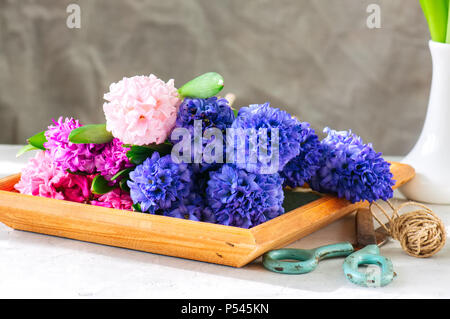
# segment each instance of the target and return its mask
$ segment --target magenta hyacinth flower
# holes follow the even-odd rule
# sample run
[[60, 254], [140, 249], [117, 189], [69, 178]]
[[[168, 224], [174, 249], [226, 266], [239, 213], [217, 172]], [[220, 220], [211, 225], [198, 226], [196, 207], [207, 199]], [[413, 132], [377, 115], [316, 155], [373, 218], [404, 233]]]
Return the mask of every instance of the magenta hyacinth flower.
[[43, 146], [49, 151], [53, 161], [58, 169], [65, 171], [78, 172], [83, 172], [88, 174], [92, 174], [96, 172], [95, 159], [97, 155], [101, 153], [105, 145], [103, 144], [74, 144], [69, 141], [69, 135], [72, 130], [82, 126], [79, 121], [72, 118], [66, 118], [64, 121], [62, 116], [57, 121], [53, 121], [55, 125], [50, 125], [45, 133], [47, 141]]
[[119, 139], [115, 138], [109, 143], [107, 143], [102, 151], [95, 159], [95, 165], [97, 172], [109, 180], [117, 173], [122, 170], [134, 166], [130, 162], [127, 156], [127, 151], [131, 149], [127, 147], [123, 147], [123, 143]]
[[69, 142], [69, 136], [72, 130], [82, 126], [79, 121], [71, 118], [67, 118], [63, 121], [61, 116], [56, 123], [54, 120], [54, 125], [51, 125], [45, 133], [47, 140], [44, 146], [49, 152], [56, 167], [62, 171], [79, 172], [90, 174], [99, 173], [109, 180], [119, 171], [132, 166], [126, 155], [129, 148], [123, 147], [122, 142], [115, 138], [111, 142], [103, 144], [77, 144]]

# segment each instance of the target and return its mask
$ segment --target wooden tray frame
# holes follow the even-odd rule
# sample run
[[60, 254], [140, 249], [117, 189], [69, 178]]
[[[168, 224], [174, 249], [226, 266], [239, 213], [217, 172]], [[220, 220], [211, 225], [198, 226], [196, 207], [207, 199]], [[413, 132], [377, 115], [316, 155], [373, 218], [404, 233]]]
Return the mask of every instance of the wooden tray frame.
[[[286, 213], [272, 220], [249, 229], [193, 221], [161, 216], [125, 211], [59, 200], [20, 194], [13, 190], [20, 177], [20, 173], [0, 180], [0, 221], [14, 229], [39, 233], [143, 251], [236, 267], [242, 267], [270, 250], [285, 246], [323, 227], [361, 207], [367, 206], [366, 202], [351, 204], [347, 201], [330, 196], [326, 196]], [[395, 187], [399, 187], [414, 177], [414, 169], [407, 165], [393, 162], [391, 168], [397, 182]]]

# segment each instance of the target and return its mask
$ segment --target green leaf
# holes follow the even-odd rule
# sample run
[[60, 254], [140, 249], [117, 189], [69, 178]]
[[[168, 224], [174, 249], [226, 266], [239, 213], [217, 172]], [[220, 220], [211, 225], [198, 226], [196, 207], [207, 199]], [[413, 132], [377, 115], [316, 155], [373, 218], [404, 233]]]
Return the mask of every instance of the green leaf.
[[447, 22], [446, 39], [446, 43], [449, 43], [450, 45], [450, 24], [449, 22], [450, 18], [449, 20], [450, 14], [450, 3], [448, 7]]
[[28, 139], [28, 143], [36, 148], [43, 150], [45, 150], [44, 143], [48, 141], [47, 140], [45, 136], [45, 131], [43, 131], [41, 132], [36, 134]]
[[283, 206], [285, 210], [285, 212], [288, 212], [305, 205], [322, 197], [321, 195], [311, 192], [299, 192], [288, 190], [284, 190], [284, 199]]
[[34, 146], [30, 144], [28, 144], [26, 145], [20, 149], [16, 155], [16, 157], [19, 157], [25, 153], [29, 151], [35, 150], [39, 150], [39, 148], [37, 148]]
[[91, 191], [93, 194], [102, 195], [107, 193], [111, 191], [117, 187], [111, 186], [110, 186], [108, 182], [103, 176], [99, 175], [98, 175], [93, 179], [91, 187]]
[[71, 174], [76, 175], [87, 176], [92, 174], [90, 174], [85, 172], [77, 171], [74, 172], [69, 169], [68, 169], [65, 171]]
[[215, 72], [210, 72], [199, 76], [190, 81], [185, 84], [178, 90], [179, 94], [183, 97], [198, 98], [208, 98], [214, 96], [222, 90], [224, 86], [224, 81], [223, 77], [219, 74]]
[[420, 4], [422, 8], [422, 10], [427, 21], [429, 20], [428, 9], [428, 8], [427, 4], [428, 0], [419, 0]]
[[69, 141], [76, 144], [103, 144], [112, 141], [113, 138], [112, 133], [106, 130], [106, 124], [92, 124], [90, 125], [86, 125], [75, 129], [70, 133], [69, 137]]
[[239, 110], [235, 109], [233, 109], [233, 112], [236, 119], [238, 116], [238, 114]]
[[139, 203], [135, 203], [137, 204], [133, 204], [132, 206], [135, 211], [140, 212], [141, 212], [141, 207]]
[[134, 167], [130, 167], [120, 171], [114, 175], [111, 179], [111, 181], [113, 181], [120, 178], [124, 178], [128, 176], [130, 172], [134, 170]]
[[448, 13], [449, 7], [448, 0], [419, 0], [428, 23], [431, 36], [432, 40], [436, 42], [446, 43], [447, 27]]
[[131, 148], [127, 153], [127, 157], [129, 158], [130, 162], [136, 165], [139, 165], [144, 162], [147, 158], [151, 157], [156, 150], [161, 156], [165, 156], [171, 152], [173, 145], [166, 142], [161, 144], [155, 144], [144, 146], [139, 146], [135, 145], [131, 147]]
[[159, 152], [161, 156], [164, 156], [171, 153], [173, 146], [173, 144], [169, 142], [165, 142], [161, 144], [155, 144], [144, 146]]
[[128, 193], [130, 193], [130, 189], [127, 183], [129, 179], [127, 178], [123, 178], [125, 179], [122, 179], [119, 183], [120, 188], [124, 191]]
[[130, 189], [127, 183], [130, 180], [129, 173], [135, 169], [135, 167], [131, 167], [123, 170], [119, 172], [111, 178], [112, 181], [120, 178], [119, 185], [120, 188], [124, 191], [128, 193], [130, 192]]
[[130, 150], [126, 154], [130, 162], [136, 165], [140, 165], [142, 163], [149, 157], [153, 154], [154, 150], [141, 146], [132, 146]]

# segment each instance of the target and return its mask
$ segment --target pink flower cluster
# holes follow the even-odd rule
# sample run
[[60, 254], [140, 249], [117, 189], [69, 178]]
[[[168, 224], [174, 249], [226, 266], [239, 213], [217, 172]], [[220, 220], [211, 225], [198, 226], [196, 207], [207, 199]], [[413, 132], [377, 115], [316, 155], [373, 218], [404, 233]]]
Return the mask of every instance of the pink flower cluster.
[[97, 172], [103, 176], [109, 181], [115, 174], [124, 169], [133, 166], [130, 162], [126, 154], [130, 148], [124, 147], [122, 142], [115, 137], [110, 143], [106, 144], [103, 150], [96, 156], [94, 161]]
[[136, 76], [129, 78], [124, 78], [119, 82], [111, 84], [110, 88], [110, 92], [104, 95], [104, 99], [109, 101], [103, 105], [108, 131], [112, 132], [113, 136], [117, 138], [126, 144], [143, 145], [155, 143], [160, 144], [164, 142], [172, 130], [175, 124], [178, 108], [181, 101], [178, 97], [178, 92], [174, 85], [174, 81], [170, 80], [166, 83], [152, 74], [149, 76]]
[[93, 179], [89, 176], [71, 174], [58, 169], [52, 160], [48, 151], [38, 151], [35, 157], [30, 160], [27, 165], [22, 171], [21, 180], [14, 186], [20, 193], [25, 194], [72, 201], [84, 203], [89, 202], [90, 190], [90, 184]]
[[44, 197], [71, 201], [81, 203], [87, 203], [99, 206], [131, 210], [132, 201], [129, 195], [119, 190], [115, 190], [99, 197], [92, 194], [90, 188], [94, 175], [82, 175], [72, 174], [62, 170], [55, 163], [49, 151], [38, 151], [35, 157], [29, 160], [22, 172], [20, 181], [15, 185], [15, 189], [24, 194]]
[[123, 143], [117, 139], [105, 144], [74, 144], [69, 141], [69, 136], [72, 130], [82, 126], [79, 121], [71, 118], [63, 119], [61, 116], [57, 121], [53, 121], [55, 125], [50, 125], [45, 133], [47, 141], [44, 146], [50, 154], [54, 165], [59, 169], [65, 171], [93, 174], [97, 172], [109, 180], [119, 171], [132, 166], [126, 155], [129, 148], [122, 147]]
[[134, 166], [127, 157], [127, 152], [131, 149], [123, 144], [135, 145], [160, 144], [165, 141], [175, 125], [178, 109], [181, 102], [173, 80], [164, 82], [152, 74], [148, 76], [136, 76], [129, 78], [124, 78], [119, 82], [111, 84], [109, 93], [104, 94], [106, 102], [103, 106], [106, 119], [107, 130], [113, 133], [114, 138], [111, 142], [102, 144], [76, 144], [69, 141], [69, 136], [72, 131], [82, 126], [77, 119], [60, 117], [57, 121], [53, 120], [53, 124], [49, 126], [45, 133], [46, 140], [44, 144], [45, 151], [38, 151], [35, 157], [28, 162], [27, 166], [23, 169], [21, 179], [14, 187], [23, 194], [66, 200], [111, 208], [131, 210], [133, 203], [129, 194], [118, 187], [109, 193], [99, 196], [91, 193], [91, 184], [97, 173], [101, 175], [112, 185], [118, 185], [117, 181], [111, 181], [112, 177], [122, 170]]
[[105, 207], [118, 209], [125, 210], [132, 210], [133, 203], [130, 197], [130, 195], [124, 192], [118, 188], [91, 201], [90, 204], [93, 205]]
[[50, 125], [45, 133], [47, 141], [43, 146], [49, 151], [55, 165], [57, 167], [62, 170], [69, 170], [72, 172], [82, 172], [90, 174], [94, 173], [96, 169], [94, 160], [97, 154], [104, 148], [104, 144], [74, 144], [69, 141], [69, 135], [72, 130], [83, 126], [78, 122], [80, 121], [69, 118], [64, 119], [60, 117], [57, 122], [53, 120], [54, 125]]

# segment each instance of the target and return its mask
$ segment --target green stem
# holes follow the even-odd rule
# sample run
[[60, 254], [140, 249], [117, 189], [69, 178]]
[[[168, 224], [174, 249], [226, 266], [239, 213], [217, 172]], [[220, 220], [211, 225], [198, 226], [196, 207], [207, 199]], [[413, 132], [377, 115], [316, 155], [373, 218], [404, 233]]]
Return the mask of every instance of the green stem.
[[427, 22], [429, 21], [428, 12], [427, 4], [427, 0], [420, 0], [420, 4], [422, 8], [425, 18], [426, 18]]
[[446, 43], [450, 43], [450, 24], [448, 18], [449, 16], [450, 18], [450, 6], [447, 2], [448, 7], [447, 24], [447, 30], [446, 39]]
[[429, 27], [432, 40], [436, 42], [445, 42], [447, 33], [447, 22], [449, 6], [449, 0], [420, 0], [421, 5], [428, 22]]

